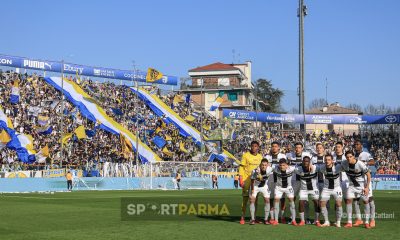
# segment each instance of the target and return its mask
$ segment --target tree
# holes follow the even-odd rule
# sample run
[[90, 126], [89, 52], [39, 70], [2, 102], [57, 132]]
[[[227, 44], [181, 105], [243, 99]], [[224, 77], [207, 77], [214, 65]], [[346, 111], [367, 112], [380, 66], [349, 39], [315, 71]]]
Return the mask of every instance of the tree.
[[362, 108], [359, 104], [353, 103], [351, 103], [346, 106], [346, 107], [353, 110], [360, 112], [362, 112]]
[[308, 108], [309, 106], [309, 109], [321, 108], [327, 105], [327, 103], [325, 99], [323, 98], [317, 98], [315, 99], [314, 99], [310, 102]]
[[258, 111], [271, 112], [277, 112], [281, 111], [281, 105], [280, 107], [281, 100], [284, 95], [283, 91], [277, 88], [274, 88], [271, 82], [271, 80], [263, 79], [258, 79], [256, 82], [255, 88], [253, 90], [253, 94], [255, 97], [255, 104], [258, 104], [257, 109]]

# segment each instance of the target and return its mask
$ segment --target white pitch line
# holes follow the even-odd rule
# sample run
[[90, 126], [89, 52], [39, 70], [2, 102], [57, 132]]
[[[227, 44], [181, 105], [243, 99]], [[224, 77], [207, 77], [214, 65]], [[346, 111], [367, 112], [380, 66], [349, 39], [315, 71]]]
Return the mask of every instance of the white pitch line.
[[[114, 197], [116, 196], [104, 197], [89, 197], [82, 196], [82, 198], [76, 197], [77, 198], [73, 198], [55, 197], [56, 198], [50, 197], [46, 197], [26, 196], [9, 196], [2, 194], [0, 198], [3, 197], [15, 198], [34, 199], [54, 200], [66, 200], [85, 199], [104, 199], [123, 198], [143, 198], [150, 199], [150, 197], [149, 197], [141, 196], [122, 196]], [[182, 197], [186, 195], [184, 195], [153, 195], [152, 197]], [[208, 196], [206, 195], [201, 195], [203, 196], [201, 197]], [[208, 195], [209, 196], [211, 196], [212, 195]]]

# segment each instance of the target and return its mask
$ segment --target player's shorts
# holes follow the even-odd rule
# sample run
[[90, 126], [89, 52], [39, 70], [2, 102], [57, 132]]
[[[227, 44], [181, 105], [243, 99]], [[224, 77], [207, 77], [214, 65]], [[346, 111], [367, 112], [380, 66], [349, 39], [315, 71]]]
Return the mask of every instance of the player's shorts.
[[[258, 192], [259, 193], [262, 193], [263, 197], [266, 198], [270, 198], [270, 191], [268, 187], [268, 185], [264, 185], [263, 187], [254, 186], [254, 190], [252, 194], [250, 189], [250, 197], [254, 197], [253, 198], [257, 197]], [[251, 190], [251, 187], [250, 188]]]
[[[296, 180], [293, 180], [292, 183], [293, 188], [294, 192], [295, 197], [296, 196], [298, 195], [300, 190], [301, 182]], [[295, 178], [295, 176], [292, 177]]]
[[348, 190], [347, 188], [346, 199], [350, 199], [361, 198], [366, 201], [367, 199], [368, 201], [368, 197], [363, 195], [363, 190], [364, 190], [362, 186], [357, 187], [353, 186], [349, 186]]
[[275, 193], [274, 199], [281, 199], [284, 193], [289, 198], [294, 198], [294, 190], [292, 186], [288, 186], [287, 188], [284, 188], [277, 186], [275, 188], [274, 195]]
[[343, 192], [341, 187], [337, 187], [333, 189], [323, 188], [320, 199], [322, 201], [327, 201], [329, 200], [331, 196], [336, 200], [334, 201], [342, 200]]
[[251, 184], [251, 181], [250, 176], [248, 179], [247, 177], [244, 181], [244, 185], [242, 189], [242, 196], [247, 196], [245, 197], [249, 196], [249, 192]]
[[313, 200], [318, 200], [319, 198], [319, 191], [318, 189], [312, 190], [304, 190], [300, 189], [299, 192], [299, 200], [308, 200], [308, 197], [311, 196]]

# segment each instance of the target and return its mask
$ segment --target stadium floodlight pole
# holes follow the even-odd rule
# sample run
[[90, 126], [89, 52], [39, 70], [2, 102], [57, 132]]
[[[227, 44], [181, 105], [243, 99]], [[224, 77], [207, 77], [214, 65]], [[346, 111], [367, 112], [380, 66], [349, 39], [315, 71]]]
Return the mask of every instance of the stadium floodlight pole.
[[258, 141], [258, 136], [259, 138], [258, 133], [258, 85], [256, 82], [256, 84], [255, 88], [256, 86], [255, 93], [256, 93], [255, 100], [255, 107], [256, 117], [255, 115], [256, 119], [256, 129], [255, 127], [256, 133], [255, 132], [256, 139], [254, 139]]
[[304, 0], [299, 0], [298, 16], [299, 20], [299, 114], [303, 114], [303, 140], [305, 143], [306, 130], [305, 109], [305, 99], [304, 78], [304, 18], [307, 14], [307, 8], [304, 4]]
[[64, 125], [63, 123], [64, 119], [64, 59], [62, 59], [61, 64], [61, 120], [60, 133], [61, 131], [60, 138], [60, 142], [61, 146], [60, 150], [60, 156], [61, 162], [60, 160], [60, 165], [62, 168], [63, 158], [63, 143]]

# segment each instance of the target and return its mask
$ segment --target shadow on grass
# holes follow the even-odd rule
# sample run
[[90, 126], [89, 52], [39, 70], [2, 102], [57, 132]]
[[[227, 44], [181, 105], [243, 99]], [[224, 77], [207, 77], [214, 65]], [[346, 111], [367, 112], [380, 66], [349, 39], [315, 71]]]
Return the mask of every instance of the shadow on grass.
[[242, 216], [209, 216], [199, 215], [196, 217], [201, 219], [208, 220], [219, 221], [234, 222], [239, 222], [241, 217]]

